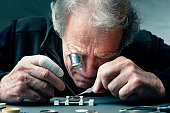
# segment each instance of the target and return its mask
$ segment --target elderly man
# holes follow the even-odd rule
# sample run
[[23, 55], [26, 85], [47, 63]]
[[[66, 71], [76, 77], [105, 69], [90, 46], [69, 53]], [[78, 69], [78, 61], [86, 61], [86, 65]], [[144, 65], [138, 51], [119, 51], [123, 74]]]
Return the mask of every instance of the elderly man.
[[[149, 32], [139, 30], [139, 21], [137, 16], [129, 1], [127, 0], [57, 0], [56, 2], [51, 4], [52, 14], [52, 20], [42, 17], [35, 17], [16, 20], [12, 25], [0, 32], [0, 74], [1, 78], [0, 85], [0, 101], [11, 103], [16, 103], [20, 102], [24, 99], [28, 99], [34, 101], [46, 101], [55, 96], [60, 96], [71, 95], [80, 93], [89, 87], [93, 87], [93, 93], [111, 93], [114, 97], [118, 97], [121, 99], [128, 99], [131, 95], [135, 94], [142, 98], [149, 99], [163, 99], [169, 96], [170, 66], [170, 47], [162, 42], [164, 41], [156, 37]], [[64, 73], [64, 77], [60, 77], [50, 68], [41, 66], [38, 60], [45, 56], [47, 56], [55, 62], [61, 69], [55, 69]], [[82, 68], [72, 68], [69, 55], [75, 53], [81, 57]]]

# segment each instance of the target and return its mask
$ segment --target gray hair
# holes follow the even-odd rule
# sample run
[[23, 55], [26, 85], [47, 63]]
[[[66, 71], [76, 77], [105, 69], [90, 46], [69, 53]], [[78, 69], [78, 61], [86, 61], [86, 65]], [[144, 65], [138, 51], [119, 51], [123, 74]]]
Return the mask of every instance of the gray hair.
[[[89, 4], [93, 1], [93, 6], [91, 9], [91, 13], [90, 24], [94, 26], [96, 28], [102, 28], [108, 31], [109, 30], [114, 28], [115, 29], [123, 28], [124, 30], [124, 32], [121, 43], [120, 44], [119, 50], [121, 50], [127, 46], [132, 43], [136, 36], [138, 32], [139, 28], [139, 20], [135, 10], [132, 7], [129, 0], [56, 0], [56, 2], [52, 2], [51, 4], [52, 14], [52, 18], [54, 29], [54, 30], [58, 32], [61, 37], [64, 36], [66, 28], [66, 23], [70, 13], [79, 9], [76, 9], [78, 6], [84, 3], [85, 4]], [[87, 9], [89, 8], [88, 6]]]

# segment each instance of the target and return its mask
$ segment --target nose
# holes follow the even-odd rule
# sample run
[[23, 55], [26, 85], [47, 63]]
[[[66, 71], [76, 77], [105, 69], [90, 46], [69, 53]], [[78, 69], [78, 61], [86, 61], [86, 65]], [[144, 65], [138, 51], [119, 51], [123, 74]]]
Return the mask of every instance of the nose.
[[87, 57], [82, 59], [82, 63], [83, 67], [81, 69], [82, 74], [86, 77], [88, 78], [95, 77], [97, 74], [97, 64], [95, 62], [95, 58], [92, 56], [85, 56]]

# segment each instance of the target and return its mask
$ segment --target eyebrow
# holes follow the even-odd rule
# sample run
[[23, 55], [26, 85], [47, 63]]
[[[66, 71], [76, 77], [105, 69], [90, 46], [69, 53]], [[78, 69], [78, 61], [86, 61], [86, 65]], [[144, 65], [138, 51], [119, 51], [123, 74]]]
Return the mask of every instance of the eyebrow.
[[108, 59], [117, 57], [118, 56], [118, 52], [117, 51], [113, 51], [102, 55], [97, 55], [98, 58]]
[[81, 51], [83, 50], [78, 47], [71, 44], [68, 44], [68, 48], [71, 52], [76, 53], [74, 52], [78, 52], [82, 54], [85, 54], [85, 50], [83, 51]]
[[[118, 50], [113, 50], [115, 51], [111, 51], [105, 54], [101, 55], [95, 55], [96, 57], [106, 59], [114, 58], [118, 56]], [[71, 52], [75, 53], [79, 52], [78, 53], [82, 55], [86, 55], [85, 49], [84, 51], [81, 51], [83, 50], [78, 47], [71, 44], [68, 44], [68, 48]]]

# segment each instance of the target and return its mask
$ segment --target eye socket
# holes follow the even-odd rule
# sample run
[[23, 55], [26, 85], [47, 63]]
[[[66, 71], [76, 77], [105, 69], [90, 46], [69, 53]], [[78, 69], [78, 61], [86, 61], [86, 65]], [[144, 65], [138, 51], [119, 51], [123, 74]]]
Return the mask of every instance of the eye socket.
[[71, 62], [71, 67], [74, 68], [79, 68], [83, 67], [80, 55], [76, 53], [72, 53], [68, 55], [70, 56], [69, 57]]

